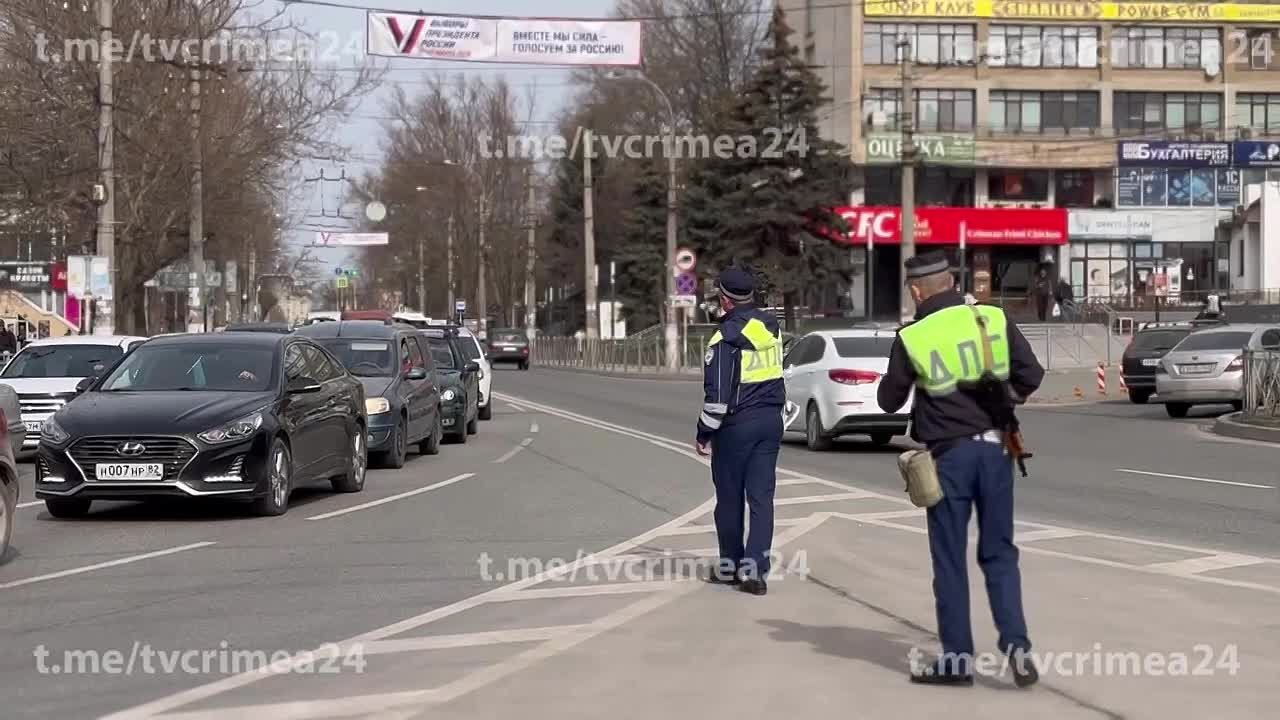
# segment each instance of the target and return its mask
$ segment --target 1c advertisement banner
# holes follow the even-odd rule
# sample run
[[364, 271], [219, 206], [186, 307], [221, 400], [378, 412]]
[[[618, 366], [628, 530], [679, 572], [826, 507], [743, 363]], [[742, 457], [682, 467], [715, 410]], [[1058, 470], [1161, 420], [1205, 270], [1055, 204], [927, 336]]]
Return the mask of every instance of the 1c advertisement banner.
[[369, 12], [367, 16], [367, 54], [402, 58], [501, 63], [600, 66], [640, 66], [642, 54], [642, 25], [640, 21], [569, 19], [477, 18], [464, 16]]

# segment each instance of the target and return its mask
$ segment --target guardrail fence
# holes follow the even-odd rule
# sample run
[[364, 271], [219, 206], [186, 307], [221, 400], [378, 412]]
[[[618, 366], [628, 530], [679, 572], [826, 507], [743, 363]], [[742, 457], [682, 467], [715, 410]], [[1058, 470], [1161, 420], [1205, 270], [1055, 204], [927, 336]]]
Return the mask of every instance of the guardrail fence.
[[1269, 418], [1273, 419], [1280, 418], [1280, 351], [1270, 350], [1245, 350], [1243, 357], [1243, 375], [1244, 397], [1242, 413], [1244, 417]]

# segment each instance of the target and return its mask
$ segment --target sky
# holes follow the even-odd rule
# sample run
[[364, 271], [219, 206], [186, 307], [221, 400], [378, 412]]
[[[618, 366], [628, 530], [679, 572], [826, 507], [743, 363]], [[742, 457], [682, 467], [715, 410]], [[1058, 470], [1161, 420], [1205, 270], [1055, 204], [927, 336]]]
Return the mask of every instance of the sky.
[[[342, 163], [306, 162], [297, 168], [295, 182], [318, 178], [358, 177], [377, 169], [381, 152], [385, 106], [398, 83], [411, 95], [433, 74], [441, 71], [458, 72], [488, 78], [506, 77], [520, 97], [526, 88], [535, 82], [540, 90], [534, 120], [551, 120], [569, 99], [568, 70], [524, 65], [503, 65], [364, 57], [366, 10], [291, 4], [285, 9], [289, 17], [313, 36], [321, 48], [336, 46], [344, 54], [328, 63], [350, 68], [369, 62], [390, 67], [382, 86], [362, 99], [357, 109], [332, 140], [348, 148], [350, 160]], [[381, 10], [482, 15], [598, 18], [610, 15], [614, 3], [610, 0], [332, 0], [341, 4], [375, 6]], [[362, 211], [355, 206], [339, 207], [344, 195], [342, 182], [317, 181], [303, 184], [303, 198], [288, 209], [295, 227], [289, 238], [293, 246], [311, 244], [317, 224], [326, 229], [355, 222], [334, 215], [350, 216]], [[322, 271], [331, 273], [343, 264], [347, 251], [328, 248], [315, 253], [324, 263]]]

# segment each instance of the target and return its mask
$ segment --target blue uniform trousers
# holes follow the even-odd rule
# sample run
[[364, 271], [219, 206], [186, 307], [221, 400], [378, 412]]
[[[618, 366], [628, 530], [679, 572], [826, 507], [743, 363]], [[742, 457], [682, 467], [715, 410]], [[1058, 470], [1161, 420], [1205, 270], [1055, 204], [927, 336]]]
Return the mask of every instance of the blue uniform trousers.
[[970, 618], [970, 599], [965, 552], [971, 508], [976, 507], [979, 533], [977, 559], [985, 578], [988, 597], [1001, 651], [1031, 650], [1023, 608], [1017, 549], [1013, 541], [1013, 465], [1000, 443], [964, 439], [945, 449], [935, 460], [945, 498], [927, 512], [929, 541], [933, 567], [937, 622], [943, 653], [954, 658], [973, 656], [974, 646]]
[[[736, 415], [727, 420], [713, 437], [711, 466], [716, 495], [714, 516], [719, 546], [721, 571], [763, 579], [768, 572], [774, 525], [774, 498], [776, 486], [776, 465], [783, 433], [781, 408], [765, 406]], [[750, 512], [750, 530], [744, 547], [744, 501]]]

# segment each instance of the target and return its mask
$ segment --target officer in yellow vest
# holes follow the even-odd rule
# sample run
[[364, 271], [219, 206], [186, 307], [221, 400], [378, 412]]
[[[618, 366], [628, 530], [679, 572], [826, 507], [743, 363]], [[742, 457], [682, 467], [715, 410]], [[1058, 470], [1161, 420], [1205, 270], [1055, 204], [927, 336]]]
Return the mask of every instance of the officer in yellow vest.
[[[782, 365], [782, 338], [777, 318], [754, 307], [755, 283], [750, 273], [733, 268], [722, 271], [717, 285], [722, 315], [719, 330], [712, 336], [704, 358], [704, 403], [697, 425], [696, 448], [700, 455], [711, 455], [711, 466], [716, 493], [715, 521], [719, 547], [719, 562], [707, 578], [711, 582], [733, 584], [752, 595], [765, 595], [774, 524], [774, 497], [776, 485], [776, 464], [783, 432], [783, 412], [786, 401]], [[750, 510], [750, 530], [744, 546], [744, 505]]]
[[990, 606], [999, 634], [999, 650], [1009, 655], [1016, 685], [1031, 686], [1039, 677], [1029, 654], [1031, 647], [1023, 610], [1018, 555], [1013, 536], [1013, 462], [1004, 449], [1003, 438], [972, 390], [987, 368], [984, 338], [975, 313], [981, 313], [991, 347], [991, 372], [1008, 385], [1015, 400], [1024, 400], [1039, 387], [1045, 373], [1026, 339], [999, 307], [967, 304], [956, 289], [946, 256], [939, 252], [914, 257], [905, 262], [909, 288], [918, 309], [915, 320], [901, 329], [891, 349], [889, 366], [878, 390], [878, 403], [885, 412], [898, 412], [915, 388], [911, 436], [931, 450], [945, 497], [927, 511], [929, 541], [934, 575], [933, 585], [942, 655], [922, 668], [913, 668], [912, 680], [923, 683], [971, 685], [974, 654], [965, 551], [970, 514], [976, 505], [979, 531], [977, 557], [986, 581]]

